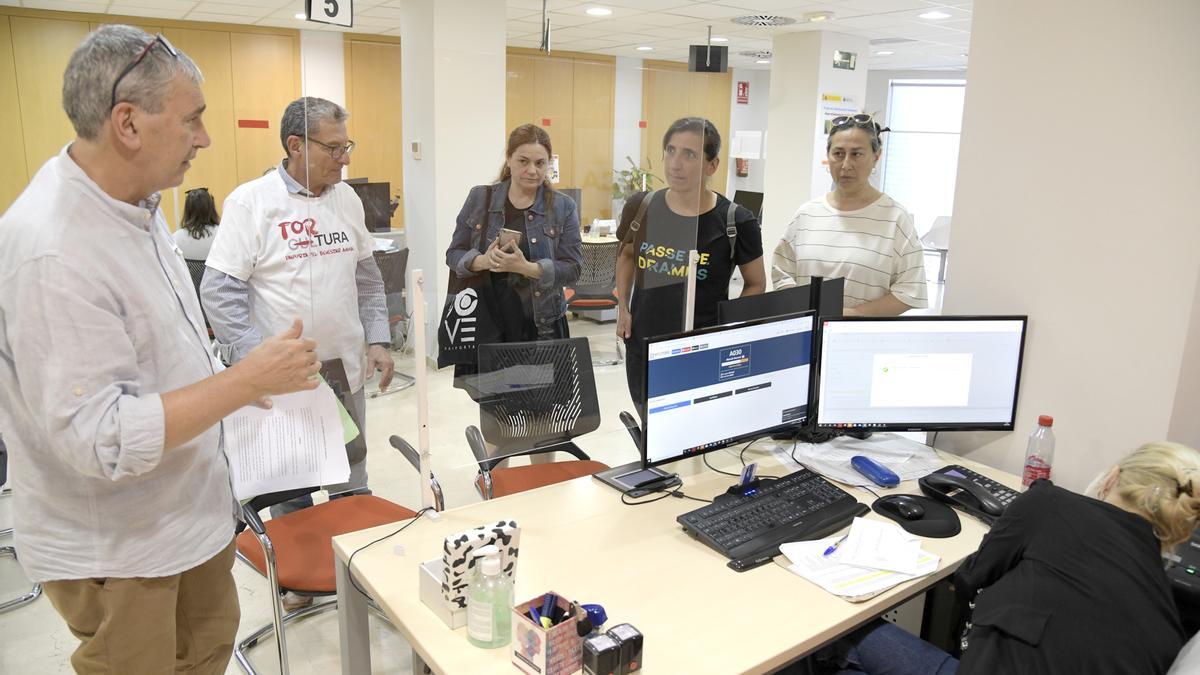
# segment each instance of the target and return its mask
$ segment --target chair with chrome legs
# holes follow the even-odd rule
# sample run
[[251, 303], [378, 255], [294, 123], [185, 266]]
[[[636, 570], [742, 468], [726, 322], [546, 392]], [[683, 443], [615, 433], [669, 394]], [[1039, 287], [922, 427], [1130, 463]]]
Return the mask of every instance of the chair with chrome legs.
[[[14, 598], [0, 602], [0, 613], [19, 607], [32, 602], [42, 594], [42, 584], [33, 584], [31, 589]], [[7, 449], [2, 438], [0, 438], [0, 487], [7, 484]], [[15, 561], [18, 557], [15, 548], [11, 546], [0, 546], [0, 555], [11, 556]], [[12, 495], [11, 488], [3, 487], [0, 491], [0, 497], [8, 497]], [[14, 532], [11, 527], [0, 529], [0, 536], [10, 536]]]
[[[584, 337], [526, 342], [482, 344], [478, 347], [480, 427], [470, 426], [466, 429], [468, 444], [480, 467], [475, 486], [485, 500], [597, 473], [610, 467], [591, 458], [571, 440], [597, 429], [601, 420], [588, 341]], [[567, 452], [576, 460], [500, 468], [496, 468], [505, 458], [556, 452]]]
[[[264, 522], [258, 514], [261, 510], [320, 488], [308, 488], [258, 496], [242, 507], [246, 529], [237, 536], [237, 556], [267, 578], [273, 593], [273, 621], [239, 642], [234, 655], [244, 671], [252, 675], [257, 672], [250, 662], [247, 651], [264, 639], [275, 633], [281, 674], [288, 675], [288, 667], [285, 627], [289, 622], [337, 608], [332, 538], [350, 532], [413, 518], [416, 512], [374, 495], [351, 495], [298, 510]], [[301, 596], [330, 598], [324, 601], [284, 613], [281, 594], [289, 591]], [[419, 471], [419, 454], [399, 436], [391, 436], [390, 443]], [[430, 476], [435, 510], [441, 511], [444, 505], [441, 488], [436, 479]]]
[[[392, 340], [392, 351], [402, 355], [406, 349], [408, 337], [411, 327], [406, 309], [406, 273], [409, 255], [409, 248], [374, 252], [374, 259], [380, 271], [383, 282], [388, 311], [389, 332]], [[368, 383], [366, 394], [367, 398], [375, 398], [392, 394], [407, 389], [415, 384], [415, 376], [396, 370], [394, 374], [392, 383], [386, 391], [379, 391], [377, 380]], [[402, 334], [398, 327], [401, 323], [404, 327]]]

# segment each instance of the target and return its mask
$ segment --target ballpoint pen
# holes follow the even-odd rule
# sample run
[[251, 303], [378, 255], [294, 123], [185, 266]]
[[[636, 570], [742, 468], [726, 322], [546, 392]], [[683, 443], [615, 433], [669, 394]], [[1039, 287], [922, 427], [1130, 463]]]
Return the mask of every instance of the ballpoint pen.
[[824, 556], [828, 556], [838, 549], [840, 545], [849, 535], [844, 535], [836, 541], [825, 550], [822, 555]]

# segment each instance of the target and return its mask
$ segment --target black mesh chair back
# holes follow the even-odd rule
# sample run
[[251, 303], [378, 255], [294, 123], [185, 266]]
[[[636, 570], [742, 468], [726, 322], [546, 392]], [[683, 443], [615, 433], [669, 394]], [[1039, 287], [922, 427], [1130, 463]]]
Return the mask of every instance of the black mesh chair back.
[[406, 285], [406, 271], [409, 254], [408, 248], [385, 251], [378, 251], [374, 253], [374, 258], [380, 270], [385, 289], [385, 294], [389, 295], [404, 292]]
[[615, 302], [614, 291], [616, 284], [616, 258], [620, 243], [618, 240], [600, 243], [582, 242], [582, 262], [580, 279], [572, 286], [576, 298], [611, 299]]
[[601, 419], [588, 342], [585, 337], [525, 342], [484, 344], [478, 348], [480, 425], [484, 439], [496, 447], [486, 470], [504, 457], [559, 451], [567, 452], [580, 459], [590, 459], [569, 440], [599, 428]]

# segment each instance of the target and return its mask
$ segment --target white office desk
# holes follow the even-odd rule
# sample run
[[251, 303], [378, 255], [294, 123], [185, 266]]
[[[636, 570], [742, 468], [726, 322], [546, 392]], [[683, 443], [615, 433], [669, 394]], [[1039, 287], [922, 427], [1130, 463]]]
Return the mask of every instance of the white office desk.
[[[518, 603], [552, 590], [578, 601], [600, 603], [606, 608], [610, 625], [629, 622], [645, 635], [644, 673], [766, 673], [813, 651], [946, 577], [977, 547], [987, 528], [962, 514], [962, 533], [950, 539], [923, 539], [923, 548], [942, 557], [939, 571], [909, 582], [856, 605], [834, 596], [774, 563], [740, 574], [729, 569], [723, 556], [682, 532], [674, 517], [703, 505], [698, 502], [670, 497], [649, 505], [625, 506], [616, 491], [588, 477], [446, 512], [438, 522], [423, 517], [403, 532], [355, 555], [354, 578], [374, 598], [421, 659], [439, 674], [518, 672], [510, 663], [511, 647], [483, 651], [467, 643], [465, 629], [449, 630], [418, 598], [418, 563], [440, 557], [444, 536], [492, 521], [514, 517], [522, 529], [514, 599]], [[399, 527], [393, 524], [335, 538], [343, 673], [350, 674], [371, 672], [365, 598], [348, 584], [346, 562], [353, 550]], [[708, 499], [737, 479], [705, 469], [697, 458], [670, 466], [685, 477], [685, 493]], [[960, 463], [1015, 488], [1020, 478], [947, 455], [947, 463]], [[719, 451], [710, 455], [713, 465], [728, 471], [739, 467], [733, 456]], [[771, 457], [759, 462], [761, 476], [784, 472]], [[913, 480], [890, 492], [919, 492]], [[863, 490], [849, 490], [868, 504], [873, 498]], [[404, 546], [403, 556], [393, 552], [396, 544]]]

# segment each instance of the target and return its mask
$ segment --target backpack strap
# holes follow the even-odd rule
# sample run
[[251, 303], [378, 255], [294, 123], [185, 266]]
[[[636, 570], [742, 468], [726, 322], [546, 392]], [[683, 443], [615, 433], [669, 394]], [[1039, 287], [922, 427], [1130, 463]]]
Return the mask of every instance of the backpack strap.
[[730, 261], [734, 261], [736, 253], [736, 241], [737, 237], [736, 216], [737, 204], [732, 201], [728, 207], [726, 225], [726, 234], [729, 240], [730, 250]]
[[639, 205], [633, 219], [630, 224], [630, 232], [638, 232], [643, 224], [649, 206], [659, 191], [646, 192]]

